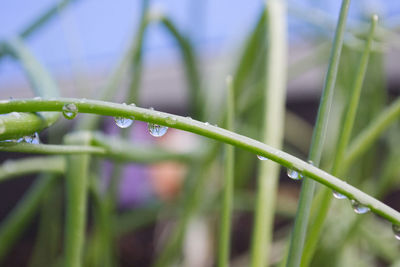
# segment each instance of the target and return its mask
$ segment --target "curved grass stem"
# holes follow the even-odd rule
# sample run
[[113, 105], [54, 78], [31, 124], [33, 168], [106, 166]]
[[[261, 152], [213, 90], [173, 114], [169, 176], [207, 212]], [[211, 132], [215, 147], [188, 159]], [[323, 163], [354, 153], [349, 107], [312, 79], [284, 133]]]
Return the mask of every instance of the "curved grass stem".
[[60, 112], [65, 104], [74, 103], [80, 112], [109, 116], [120, 116], [124, 117], [133, 116], [138, 120], [144, 121], [179, 129], [197, 134], [241, 148], [274, 161], [285, 167], [298, 170], [308, 177], [338, 192], [343, 194], [349, 198], [357, 200], [370, 208], [374, 212], [393, 223], [400, 224], [400, 213], [365, 193], [322, 170], [296, 157], [263, 143], [242, 135], [192, 119], [163, 112], [120, 104], [94, 100], [66, 98], [60, 98], [51, 100], [39, 99], [28, 99], [8, 101], [0, 101], [0, 114], [16, 111], [16, 112], [39, 111], [56, 111]]

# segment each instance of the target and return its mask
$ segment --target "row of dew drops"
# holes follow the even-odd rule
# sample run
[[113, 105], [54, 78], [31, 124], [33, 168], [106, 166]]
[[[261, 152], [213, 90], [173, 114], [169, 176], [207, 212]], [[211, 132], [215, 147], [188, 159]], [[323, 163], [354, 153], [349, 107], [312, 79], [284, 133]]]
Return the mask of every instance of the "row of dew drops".
[[[148, 123], [148, 129], [150, 134], [155, 137], [160, 137], [166, 134], [168, 127], [156, 124], [150, 123]], [[78, 110], [75, 104], [71, 103], [63, 106], [63, 114], [66, 119], [73, 119], [77, 116]], [[135, 117], [132, 116], [128, 117], [114, 117], [115, 122], [118, 127], [122, 128], [126, 128], [130, 127], [133, 123], [134, 122], [134, 118]], [[135, 106], [135, 104], [130, 104], [130, 106]], [[149, 109], [153, 110], [153, 107]]]
[[[152, 123], [148, 123], [148, 129], [150, 134], [155, 137], [160, 137], [164, 135], [168, 131], [168, 127]], [[63, 116], [67, 119], [71, 120], [75, 118], [78, 113], [78, 109], [74, 103], [70, 103], [64, 105], [62, 110]], [[134, 121], [134, 117], [132, 116], [130, 117], [114, 117], [115, 122], [118, 127], [123, 128], [127, 128], [131, 126]], [[355, 213], [360, 214], [364, 214], [371, 210], [362, 204], [355, 200], [351, 200], [351, 204]], [[29, 135], [14, 141], [20, 142], [24, 142], [34, 144], [40, 144], [39, 136], [36, 132], [33, 135]], [[304, 176], [299, 172], [295, 170], [291, 169], [287, 169], [287, 173], [288, 177], [294, 180], [301, 180]], [[400, 225], [393, 224], [392, 227], [396, 239], [400, 240]], [[339, 192], [333, 191], [333, 196], [338, 199], [347, 199], [347, 197]], [[269, 159], [258, 154], [257, 156], [259, 160], [267, 160]], [[309, 164], [313, 165], [313, 161], [309, 161]], [[135, 106], [135, 104], [130, 104], [131, 106]], [[154, 108], [149, 108], [152, 110]]]
[[[370, 208], [361, 204], [361, 203], [353, 199], [352, 198], [351, 203], [351, 204], [355, 213], [360, 214], [364, 214], [370, 211]], [[305, 177], [304, 176], [304, 175], [299, 172], [295, 170], [287, 168], [287, 173], [288, 177], [294, 180], [300, 180]], [[400, 225], [394, 224], [392, 224], [392, 229], [397, 240], [400, 240]], [[348, 198], [344, 195], [336, 191], [333, 191], [333, 196], [337, 199], [346, 199]], [[259, 160], [268, 160], [268, 158], [258, 155], [257, 156]], [[308, 161], [309, 164], [314, 165], [312, 161]]]

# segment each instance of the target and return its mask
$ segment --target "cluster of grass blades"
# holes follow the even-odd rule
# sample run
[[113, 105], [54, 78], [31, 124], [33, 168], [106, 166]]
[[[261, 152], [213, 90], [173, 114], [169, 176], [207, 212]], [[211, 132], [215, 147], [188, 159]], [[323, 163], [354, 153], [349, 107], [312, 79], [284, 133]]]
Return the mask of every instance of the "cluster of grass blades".
[[[396, 184], [395, 175], [399, 170], [396, 164], [399, 154], [396, 148], [398, 133], [396, 122], [400, 116], [400, 99], [395, 100], [387, 107], [377, 104], [376, 113], [370, 114], [363, 109], [363, 87], [370, 95], [377, 90], [365, 88], [364, 80], [378, 75], [369, 62], [379, 62], [380, 52], [373, 53], [374, 39], [378, 30], [378, 16], [372, 15], [360, 55], [345, 43], [346, 21], [350, 0], [343, 0], [331, 50], [326, 77], [312, 137], [308, 159], [304, 160], [284, 151], [285, 121], [304, 123], [285, 109], [287, 83], [291, 76], [288, 72], [287, 56], [286, 7], [282, 0], [268, 1], [245, 45], [232, 76], [228, 76], [224, 93], [226, 101], [212, 108], [219, 111], [216, 120], [222, 127], [207, 123], [207, 99], [202, 78], [191, 42], [168, 17], [162, 14], [152, 14], [150, 1], [143, 0], [139, 26], [130, 46], [106, 84], [95, 99], [61, 97], [56, 83], [28, 48], [24, 40], [69, 4], [70, 0], [49, 9], [16, 37], [0, 43], [0, 56], [10, 56], [20, 63], [32, 86], [36, 97], [29, 99], [8, 99], [0, 101], [0, 151], [43, 155], [7, 161], [0, 166], [0, 182], [28, 174], [40, 174], [15, 208], [0, 225], [0, 262], [4, 260], [39, 210], [41, 214], [37, 240], [30, 261], [30, 266], [114, 266], [118, 265], [118, 253], [115, 248], [118, 238], [127, 233], [156, 222], [163, 208], [176, 218], [175, 226], [163, 242], [153, 261], [153, 266], [169, 266], [182, 263], [184, 241], [193, 219], [215, 213], [214, 205], [218, 202], [218, 245], [212, 260], [220, 267], [230, 266], [232, 240], [235, 234], [232, 223], [240, 196], [245, 194], [247, 180], [236, 178], [250, 172], [255, 165], [259, 166], [256, 195], [251, 199], [249, 210], [254, 211], [254, 223], [247, 264], [254, 267], [265, 266], [272, 263], [277, 266], [307, 266], [327, 263], [323, 256], [330, 253], [335, 256], [334, 265], [352, 262], [344, 256], [344, 249], [350, 242], [357, 231], [363, 232], [364, 238], [375, 245], [376, 254], [387, 261], [400, 262], [395, 249], [368, 231], [368, 227], [382, 226], [382, 220], [372, 219], [361, 225], [362, 219], [346, 220], [345, 234], [338, 235], [337, 245], [321, 249], [318, 244], [324, 244], [323, 229], [330, 224], [328, 213], [332, 204], [332, 194], [343, 206], [344, 199], [348, 200], [347, 209], [353, 209], [358, 215], [372, 211], [390, 224], [395, 238], [400, 240], [400, 213], [380, 200], [389, 187]], [[186, 74], [190, 108], [190, 117], [139, 107], [139, 94], [143, 65], [143, 44], [147, 32], [154, 23], [162, 25], [177, 43]], [[173, 203], [158, 202], [121, 214], [117, 210], [118, 190], [124, 164], [131, 162], [149, 164], [162, 161], [175, 161], [184, 164], [188, 170], [182, 191]], [[291, 213], [289, 217], [294, 219], [293, 230], [282, 239], [287, 245], [276, 261], [271, 255], [274, 245], [274, 217], [283, 210], [279, 205], [278, 186], [280, 167], [286, 167], [289, 178], [303, 182], [296, 214]], [[163, 137], [170, 127], [208, 138], [201, 139], [201, 145], [189, 152], [176, 152], [154, 145], [133, 144], [128, 138], [129, 129], [138, 121], [146, 122], [149, 134], [154, 137]], [[384, 140], [390, 144], [382, 179], [374, 183], [360, 177], [365, 177], [363, 161], [374, 161], [373, 150], [377, 140], [385, 133], [389, 136]], [[60, 144], [42, 144], [38, 134], [45, 129], [49, 129], [50, 141], [55, 140], [52, 132], [61, 116], [76, 122], [73, 130], [65, 133]], [[100, 166], [104, 160], [113, 161], [112, 180], [104, 195], [100, 189]], [[342, 51], [356, 57], [359, 63], [353, 76], [347, 77], [341, 73], [341, 60], [351, 60], [342, 56]], [[110, 137], [100, 131], [100, 120], [106, 116], [113, 117], [116, 125], [121, 130], [117, 136]], [[47, 231], [50, 219], [62, 224], [62, 202], [58, 194], [63, 188], [64, 180], [66, 210], [64, 236], [59, 228]], [[114, 97], [122, 80], [128, 74], [130, 78], [124, 104], [115, 103]], [[345, 96], [343, 119], [333, 124], [332, 119], [338, 93]], [[335, 149], [326, 157], [334, 163], [323, 163], [328, 135], [335, 134]], [[87, 232], [88, 198], [93, 199], [94, 225], [89, 236]], [[224, 143], [222, 168], [224, 175], [211, 175], [219, 161], [220, 143]], [[207, 191], [207, 184], [215, 183], [217, 176], [221, 188], [212, 194]], [[356, 120], [360, 116], [368, 117], [368, 122], [358, 128]], [[258, 133], [243, 131], [254, 127]], [[341, 130], [329, 133], [330, 126]], [[343, 87], [342, 91], [334, 92], [337, 87]]]

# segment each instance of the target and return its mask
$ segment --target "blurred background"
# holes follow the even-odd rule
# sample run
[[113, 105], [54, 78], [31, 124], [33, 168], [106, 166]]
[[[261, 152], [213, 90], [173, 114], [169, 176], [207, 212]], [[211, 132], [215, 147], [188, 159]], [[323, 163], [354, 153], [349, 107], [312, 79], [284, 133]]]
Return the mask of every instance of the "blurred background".
[[[179, 31], [192, 45], [202, 88], [205, 93], [205, 115], [199, 118], [191, 110], [187, 79], [178, 44], [161, 24], [154, 23], [147, 27], [143, 41], [140, 89], [135, 101], [137, 106], [164, 111], [208, 121], [212, 124], [220, 123], [219, 107], [224, 94], [224, 83], [226, 75], [235, 73], [251, 33], [257, 25], [265, 3], [261, 0], [241, 1], [152, 0], [149, 5], [151, 17], [165, 16], [174, 23]], [[79, 0], [63, 1], [45, 0], [29, 1], [17, 0], [4, 2], [0, 10], [0, 40], [7, 39], [17, 35], [42, 13], [58, 3], [68, 3], [48, 22], [26, 38], [26, 44], [58, 83], [62, 96], [80, 98], [96, 98], [100, 89], [105, 86], [137, 35], [144, 1], [134, 0]], [[118, 193], [118, 213], [147, 218], [142, 222], [134, 222], [127, 216], [120, 220], [121, 232], [113, 249], [113, 263], [123, 266], [151, 266], [177, 226], [181, 215], [169, 214], [170, 207], [177, 207], [187, 180], [189, 166], [170, 161], [154, 164], [129, 164], [123, 167]], [[287, 115], [284, 150], [306, 159], [333, 35], [341, 1], [292, 0], [287, 2], [289, 29], [289, 54]], [[360, 129], [366, 126], [384, 106], [398, 95], [400, 50], [400, 1], [379, 0], [355, 1], [351, 3], [344, 49], [337, 84], [338, 89], [328, 141], [327, 151], [324, 155], [325, 165], [329, 165], [329, 152], [334, 148], [337, 129], [346, 96], [346, 88], [352, 83], [359, 56], [362, 49], [370, 15], [376, 12], [380, 17], [381, 34], [377, 38], [361, 105], [357, 125]], [[215, 243], [213, 237], [216, 215], [207, 198], [218, 200], [219, 178], [221, 174], [220, 158], [216, 157], [216, 164], [209, 169], [208, 193], [202, 192], [196, 212], [190, 215], [190, 223], [185, 224], [186, 234], [183, 243], [184, 257], [177, 262], [184, 266], [213, 266]], [[237, 210], [233, 223], [232, 260], [234, 266], [246, 266], [247, 255], [251, 234], [255, 179], [257, 172], [255, 159], [241, 150], [242, 156], [238, 156], [237, 177]], [[277, 231], [273, 251], [272, 264], [277, 264], [282, 257], [286, 240], [297, 205], [300, 184], [285, 178], [283, 172], [277, 202], [281, 204], [275, 224]], [[192, 152], [206, 142], [204, 138], [172, 129], [162, 138], [155, 139], [147, 134], [146, 124], [136, 121], [129, 134], [131, 141], [143, 144], [152, 144], [178, 152]], [[0, 98], [4, 99], [35, 96], [18, 62], [3, 56], [0, 60]], [[40, 266], [40, 253], [34, 250], [41, 217], [37, 215], [29, 228], [5, 258], [5, 266]], [[24, 178], [12, 180], [0, 184], [0, 220], [5, 218], [34, 180], [35, 175]], [[253, 119], [256, 111], [245, 110], [253, 101], [245, 93], [237, 98], [238, 114], [238, 132], [258, 139], [257, 118]], [[376, 255], [365, 259], [367, 266], [389, 266], [392, 254], [375, 249]], [[384, 202], [400, 211], [400, 192], [397, 186], [383, 193]], [[102, 160], [99, 171], [105, 192], [114, 168], [112, 162]], [[131, 73], [126, 72], [112, 101], [125, 102], [124, 92], [129, 88]], [[371, 152], [382, 151], [391, 156], [389, 145], [400, 135], [393, 130]], [[119, 135], [112, 118], [105, 118], [101, 124], [101, 130], [110, 135]], [[243, 88], [257, 87], [263, 76], [259, 73], [243, 81]], [[62, 136], [75, 122], [62, 120], [56, 133]], [[21, 157], [20, 154], [2, 153], [1, 160]], [[382, 161], [375, 161], [376, 167], [370, 174], [379, 174], [382, 168]], [[371, 157], [358, 163], [358, 167], [373, 162]], [[48, 142], [48, 131], [40, 134], [42, 141]], [[257, 73], [257, 66], [250, 65], [243, 67]], [[96, 255], [88, 249], [87, 266], [91, 266], [90, 254]], [[265, 54], [262, 48], [256, 47], [254, 54]], [[56, 227], [62, 229], [62, 220], [55, 220]], [[91, 216], [89, 231], [96, 227]], [[357, 179], [367, 192], [371, 185], [365, 185]], [[314, 265], [318, 265], [324, 259], [316, 259]], [[366, 176], [361, 171], [353, 175]], [[398, 170], [391, 174], [398, 177]]]

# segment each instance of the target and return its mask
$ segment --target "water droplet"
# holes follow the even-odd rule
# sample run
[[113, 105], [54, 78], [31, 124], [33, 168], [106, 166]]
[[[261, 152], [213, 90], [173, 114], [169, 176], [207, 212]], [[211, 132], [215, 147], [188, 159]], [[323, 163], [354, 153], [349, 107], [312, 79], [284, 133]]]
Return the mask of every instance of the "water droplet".
[[356, 212], [358, 214], [364, 214], [371, 210], [367, 207], [363, 205], [357, 201], [355, 200], [351, 200], [351, 204], [353, 208], [354, 212]]
[[[32, 144], [39, 144], [40, 142], [39, 136], [38, 133], [34, 133], [34, 134], [23, 137], [23, 140], [24, 142]], [[23, 141], [21, 140], [16, 141], [18, 142]]]
[[257, 155], [257, 158], [260, 160], [267, 160], [269, 159], [260, 155]]
[[400, 225], [394, 224], [392, 225], [392, 229], [396, 239], [399, 240], [400, 240]]
[[168, 127], [155, 124], [149, 123], [148, 124], [148, 129], [150, 134], [155, 137], [160, 137], [164, 135], [167, 132], [168, 128]]
[[132, 125], [134, 118], [132, 117], [127, 118], [125, 117], [114, 117], [114, 121], [115, 120], [117, 126], [121, 128], [127, 128]]
[[209, 126], [211, 124], [208, 122], [203, 123], [207, 126]]
[[301, 180], [303, 177], [303, 175], [297, 171], [292, 169], [287, 169], [287, 174], [289, 178], [296, 180]]
[[337, 199], [345, 199], [348, 198], [344, 195], [338, 192], [333, 190], [333, 196]]
[[66, 119], [72, 120], [73, 119], [77, 116], [78, 110], [75, 104], [71, 103], [67, 104], [65, 104], [62, 109], [63, 115]]

